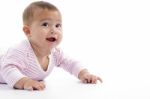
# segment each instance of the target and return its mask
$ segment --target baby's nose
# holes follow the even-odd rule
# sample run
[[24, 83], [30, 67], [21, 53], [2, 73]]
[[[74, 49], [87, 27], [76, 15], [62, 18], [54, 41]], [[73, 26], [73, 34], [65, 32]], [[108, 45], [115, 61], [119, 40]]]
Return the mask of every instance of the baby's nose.
[[51, 30], [50, 33], [53, 34], [54, 34], [54, 30]]
[[50, 33], [53, 34], [55, 33], [55, 27], [51, 27]]

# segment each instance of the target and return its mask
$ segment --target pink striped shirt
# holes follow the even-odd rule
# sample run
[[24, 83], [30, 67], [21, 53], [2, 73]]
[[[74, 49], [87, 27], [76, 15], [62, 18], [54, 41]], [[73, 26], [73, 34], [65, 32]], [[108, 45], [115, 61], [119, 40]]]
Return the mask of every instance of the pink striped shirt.
[[80, 63], [74, 60], [67, 57], [66, 58], [62, 51], [63, 50], [57, 49], [59, 48], [54, 48], [49, 56], [49, 63], [47, 71], [44, 71], [40, 65], [28, 40], [25, 40], [18, 45], [14, 47], [9, 49], [5, 55], [1, 56], [0, 61], [0, 82], [2, 83], [6, 83], [11, 87], [13, 87], [15, 83], [23, 77], [30, 77], [31, 79], [38, 80], [44, 80], [44, 78], [48, 76], [51, 72], [54, 67], [54, 66], [61, 67], [65, 70], [74, 75], [77, 77], [78, 77], [78, 73], [84, 68], [82, 67], [81, 67]]

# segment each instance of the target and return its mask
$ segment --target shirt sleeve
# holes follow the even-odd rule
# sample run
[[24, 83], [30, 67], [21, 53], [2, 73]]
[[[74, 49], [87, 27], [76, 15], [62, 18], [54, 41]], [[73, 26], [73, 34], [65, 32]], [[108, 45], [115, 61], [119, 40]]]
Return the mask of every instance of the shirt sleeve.
[[7, 53], [3, 58], [1, 63], [1, 67], [0, 72], [3, 78], [8, 85], [13, 88], [17, 81], [19, 81], [21, 78], [26, 77], [26, 76], [21, 73], [21, 71], [24, 67], [23, 68], [24, 64], [22, 63], [24, 63], [22, 59], [23, 59], [22, 55], [20, 54], [23, 54], [18, 51], [14, 50], [12, 51], [8, 51]]
[[83, 65], [78, 61], [76, 61], [76, 60], [65, 55], [64, 54], [62, 50], [57, 48], [55, 51], [54, 56], [54, 58], [56, 66], [63, 68], [65, 70], [71, 74], [72, 74], [78, 78], [78, 75], [80, 71], [84, 69]]

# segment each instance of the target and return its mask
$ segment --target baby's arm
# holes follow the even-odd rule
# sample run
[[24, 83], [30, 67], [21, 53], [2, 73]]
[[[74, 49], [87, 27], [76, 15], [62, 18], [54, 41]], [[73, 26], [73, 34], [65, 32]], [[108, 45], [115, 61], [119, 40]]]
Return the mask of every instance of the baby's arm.
[[21, 49], [18, 47], [14, 48], [10, 48], [7, 52], [4, 57], [1, 58], [0, 71], [0, 73], [3, 78], [5, 82], [6, 83], [12, 88], [22, 89], [35, 90], [33, 89], [41, 90], [45, 88], [45, 85], [41, 82], [33, 80], [29, 78], [23, 73], [26, 69], [28, 64], [26, 63], [28, 63], [27, 58], [27, 53], [24, 52], [26, 51], [22, 51], [22, 47], [21, 45]]
[[24, 77], [20, 79], [14, 86], [15, 89], [19, 89], [30, 90], [42, 90], [46, 87], [45, 86], [43, 82], [38, 82], [40, 81], [33, 80], [27, 77]]
[[77, 61], [75, 61], [75, 60], [65, 56], [62, 51], [63, 50], [57, 49], [57, 53], [55, 53], [56, 61], [56, 65], [57, 63], [59, 67], [61, 67], [72, 74], [79, 78], [82, 82], [87, 83], [94, 83], [92, 84], [97, 83], [97, 81], [98, 79], [101, 83], [102, 81], [103, 80], [99, 77], [89, 73], [83, 66], [82, 68], [82, 64], [81, 64]]
[[89, 83], [96, 84], [98, 80], [102, 83], [102, 79], [99, 77], [95, 75], [89, 73], [87, 69], [84, 69], [80, 71], [78, 75], [78, 78], [84, 83]]

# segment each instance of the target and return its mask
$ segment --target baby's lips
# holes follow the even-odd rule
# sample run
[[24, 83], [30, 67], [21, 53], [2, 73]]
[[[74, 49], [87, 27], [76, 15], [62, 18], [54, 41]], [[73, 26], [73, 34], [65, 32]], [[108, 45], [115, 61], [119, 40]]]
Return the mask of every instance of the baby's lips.
[[50, 37], [48, 38], [45, 39], [51, 42], [55, 42], [57, 39], [54, 37]]

